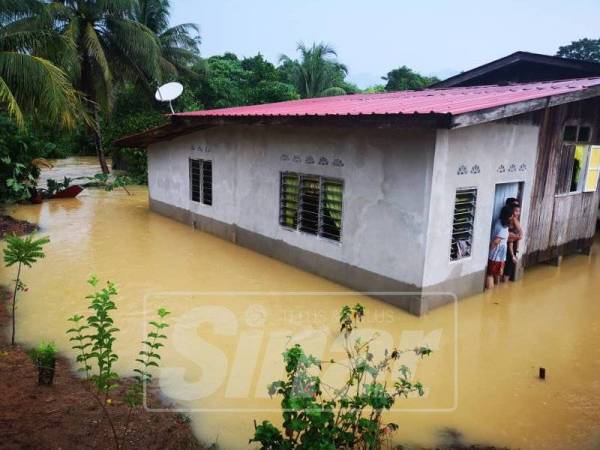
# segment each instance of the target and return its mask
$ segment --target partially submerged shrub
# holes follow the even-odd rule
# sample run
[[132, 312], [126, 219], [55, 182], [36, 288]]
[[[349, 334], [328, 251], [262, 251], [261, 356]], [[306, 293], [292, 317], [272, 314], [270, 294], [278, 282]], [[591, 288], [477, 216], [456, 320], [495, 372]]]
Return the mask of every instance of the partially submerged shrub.
[[90, 302], [89, 308], [94, 312], [89, 316], [75, 315], [68, 319], [74, 326], [67, 331], [73, 348], [78, 354], [76, 359], [80, 366], [78, 370], [83, 373], [88, 384], [89, 391], [99, 405], [111, 428], [113, 440], [116, 448], [120, 448], [128, 432], [131, 415], [135, 408], [142, 405], [143, 399], [144, 385], [152, 380], [151, 368], [159, 366], [160, 356], [159, 351], [166, 336], [162, 331], [169, 325], [162, 320], [170, 313], [162, 307], [157, 312], [159, 319], [150, 322], [151, 330], [142, 342], [142, 349], [138, 355], [133, 382], [125, 393], [120, 399], [130, 407], [129, 412], [121, 433], [117, 433], [117, 427], [107, 405], [113, 404], [114, 391], [119, 385], [119, 376], [113, 370], [113, 364], [119, 359], [113, 348], [118, 330], [115, 326], [111, 314], [117, 307], [114, 299], [118, 293], [114, 284], [108, 281], [104, 288], [98, 289], [99, 280], [94, 276], [87, 282], [96, 289], [94, 293], [86, 297]]
[[[281, 397], [283, 426], [282, 431], [267, 420], [255, 426], [255, 436], [249, 441], [260, 443], [262, 449], [380, 449], [383, 440], [399, 427], [394, 423], [383, 424], [383, 413], [391, 408], [398, 398], [415, 394], [422, 396], [425, 392], [420, 382], [412, 383], [410, 369], [403, 365], [390, 387], [384, 379], [392, 370], [394, 363], [407, 351], [422, 357], [431, 354], [431, 349], [420, 347], [405, 351], [394, 349], [385, 351], [383, 359], [376, 361], [369, 348], [377, 335], [364, 342], [353, 334], [364, 315], [364, 307], [358, 304], [352, 308], [347, 306], [341, 309], [340, 318], [341, 332], [344, 338], [344, 347], [347, 357], [345, 361], [322, 361], [305, 353], [302, 347], [297, 344], [283, 353], [286, 379], [273, 382], [269, 388], [269, 394]], [[341, 387], [324, 389], [320, 375], [322, 367], [326, 363], [343, 365], [348, 371], [346, 381]]]

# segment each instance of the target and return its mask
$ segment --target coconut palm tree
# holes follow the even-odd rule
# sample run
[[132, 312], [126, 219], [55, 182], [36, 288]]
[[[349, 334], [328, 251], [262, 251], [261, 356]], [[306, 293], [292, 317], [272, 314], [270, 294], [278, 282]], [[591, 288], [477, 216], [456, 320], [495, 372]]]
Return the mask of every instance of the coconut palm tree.
[[[60, 61], [73, 83], [84, 95], [87, 108], [98, 124], [101, 114], [108, 118], [111, 111], [113, 98], [113, 87], [115, 83], [131, 80], [142, 83], [150, 87], [155, 85], [160, 76], [160, 49], [158, 40], [152, 31], [131, 17], [137, 0], [54, 0], [46, 4], [56, 30], [73, 43], [72, 51], [61, 52]], [[110, 172], [107, 165], [100, 132], [98, 127], [90, 127], [89, 131], [93, 136], [98, 157], [103, 173]]]
[[136, 0], [133, 12], [133, 18], [156, 34], [160, 44], [161, 52], [160, 65], [164, 76], [174, 75], [191, 71], [191, 67], [200, 62], [199, 51], [200, 38], [198, 25], [193, 23], [183, 23], [169, 28], [170, 0]]
[[300, 53], [300, 60], [293, 60], [284, 54], [280, 58], [281, 68], [285, 71], [289, 71], [290, 81], [295, 85], [298, 92], [302, 98], [308, 98], [338, 95], [343, 95], [347, 92], [340, 86], [348, 72], [347, 67], [336, 60], [337, 54], [335, 50], [330, 46], [324, 43], [315, 43], [309, 48], [302, 43], [298, 43], [297, 49]]
[[44, 12], [42, 6], [37, 1], [21, 0], [0, 0], [0, 111], [5, 110], [20, 127], [25, 124], [25, 114], [29, 113], [42, 117], [47, 121], [69, 127], [73, 127], [77, 119], [81, 114], [81, 105], [80, 98], [63, 71], [43, 56], [51, 50], [59, 47], [68, 48], [68, 41], [61, 38], [48, 26], [32, 26], [32, 21], [40, 21]]

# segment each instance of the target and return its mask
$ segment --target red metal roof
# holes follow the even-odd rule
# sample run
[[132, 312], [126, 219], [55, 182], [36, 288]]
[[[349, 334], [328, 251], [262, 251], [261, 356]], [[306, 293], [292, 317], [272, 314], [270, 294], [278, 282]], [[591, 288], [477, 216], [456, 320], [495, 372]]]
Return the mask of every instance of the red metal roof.
[[500, 86], [483, 86], [436, 89], [427, 89], [419, 91], [406, 91], [376, 94], [358, 94], [289, 101], [276, 103], [179, 113], [174, 115], [185, 117], [233, 117], [256, 116], [310, 116], [349, 115], [354, 116], [376, 114], [449, 114], [454, 115], [488, 109], [534, 99], [586, 90], [591, 87], [600, 85], [600, 77]]

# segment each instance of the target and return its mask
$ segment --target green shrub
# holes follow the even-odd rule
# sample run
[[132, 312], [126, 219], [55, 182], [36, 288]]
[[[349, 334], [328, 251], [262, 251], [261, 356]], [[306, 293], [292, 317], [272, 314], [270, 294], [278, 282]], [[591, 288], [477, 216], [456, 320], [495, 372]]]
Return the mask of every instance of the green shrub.
[[27, 353], [33, 362], [43, 367], [49, 367], [53, 366], [57, 353], [57, 349], [54, 343], [44, 343], [42, 342], [35, 348], [30, 349]]
[[[347, 361], [322, 361], [305, 353], [300, 345], [296, 345], [283, 353], [287, 378], [271, 383], [268, 394], [281, 396], [283, 426], [281, 431], [267, 420], [255, 426], [255, 433], [250, 442], [260, 443], [262, 449], [380, 449], [384, 439], [399, 427], [394, 423], [383, 424], [383, 413], [391, 408], [397, 399], [415, 393], [422, 397], [424, 390], [421, 384], [412, 382], [409, 368], [402, 365], [392, 385], [388, 387], [384, 379], [392, 369], [393, 365], [405, 351], [394, 349], [385, 352], [383, 359], [377, 361], [370, 351], [370, 346], [376, 336], [364, 342], [352, 335], [364, 315], [364, 307], [359, 304], [352, 308], [345, 305], [340, 314], [340, 321]], [[347, 369], [348, 375], [344, 384], [339, 389], [329, 385], [325, 390], [320, 377], [322, 366], [327, 363], [338, 364]], [[430, 355], [431, 351], [424, 346], [409, 350], [420, 356]]]
[[76, 314], [68, 319], [73, 325], [67, 332], [73, 348], [78, 354], [76, 359], [80, 366], [78, 370], [83, 373], [88, 384], [90, 394], [96, 401], [110, 426], [115, 447], [120, 448], [129, 430], [130, 419], [133, 409], [142, 405], [144, 384], [152, 381], [151, 368], [159, 366], [160, 358], [159, 351], [166, 336], [163, 330], [169, 325], [162, 320], [170, 313], [162, 307], [157, 312], [158, 320], [150, 321], [151, 330], [142, 342], [142, 348], [138, 354], [133, 382], [121, 398], [130, 408], [124, 425], [119, 427], [107, 406], [113, 403], [114, 392], [119, 385], [120, 378], [113, 370], [113, 365], [119, 358], [113, 348], [119, 330], [115, 325], [111, 313], [117, 309], [116, 301], [117, 291], [115, 284], [108, 282], [104, 288], [98, 288], [99, 280], [93, 276], [88, 282], [95, 290], [92, 294], [86, 297], [89, 301], [92, 312], [88, 317]]
[[56, 346], [52, 343], [40, 343], [37, 348], [30, 349], [27, 353], [36, 366], [38, 373], [38, 384], [48, 386], [52, 385], [54, 377], [57, 352]]

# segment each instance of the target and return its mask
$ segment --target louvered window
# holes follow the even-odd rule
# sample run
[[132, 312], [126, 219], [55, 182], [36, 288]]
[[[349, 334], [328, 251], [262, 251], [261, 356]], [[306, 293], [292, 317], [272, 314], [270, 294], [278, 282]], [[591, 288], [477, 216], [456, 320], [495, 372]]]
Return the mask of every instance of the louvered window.
[[208, 205], [212, 205], [212, 161], [199, 159], [189, 159], [190, 196], [192, 201], [202, 203]]
[[477, 193], [477, 189], [459, 189], [456, 192], [451, 245], [450, 252], [450, 259], [454, 261], [467, 257], [471, 255], [472, 248], [475, 212]]
[[319, 176], [286, 172], [281, 174], [280, 199], [280, 224], [285, 227], [297, 229], [303, 232], [320, 236], [329, 239], [339, 241], [341, 237], [342, 207], [343, 201], [343, 181]]

